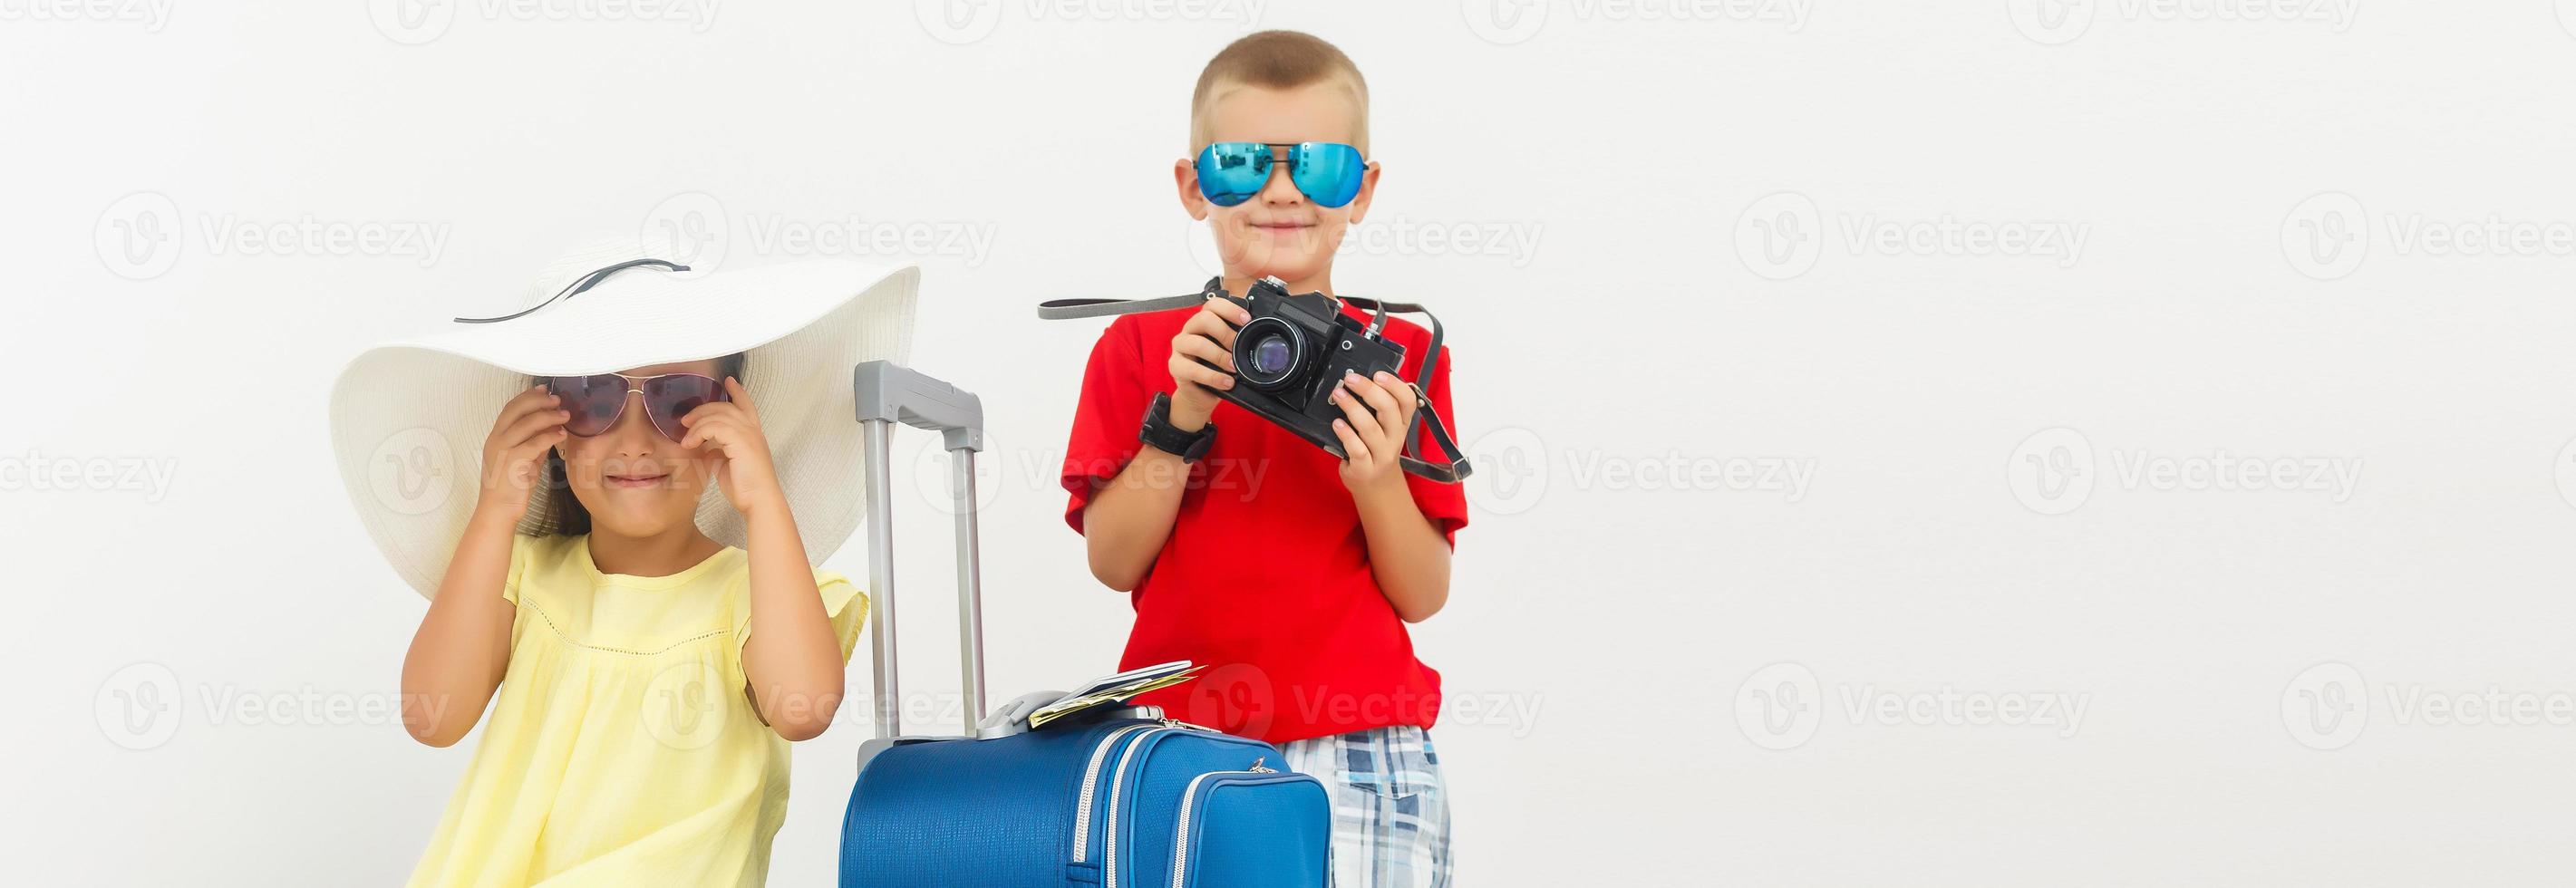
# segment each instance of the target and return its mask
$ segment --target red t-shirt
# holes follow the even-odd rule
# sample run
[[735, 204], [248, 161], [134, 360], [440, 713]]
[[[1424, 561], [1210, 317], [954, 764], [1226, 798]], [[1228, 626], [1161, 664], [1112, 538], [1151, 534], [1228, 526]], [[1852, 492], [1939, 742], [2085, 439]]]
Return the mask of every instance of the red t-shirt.
[[[1232, 403], [1219, 402], [1211, 418], [1221, 431], [1192, 473], [1169, 537], [1131, 601], [1137, 615], [1120, 669], [1186, 659], [1210, 667], [1198, 679], [1139, 699], [1183, 720], [1277, 743], [1386, 726], [1433, 726], [1439, 703], [1439, 674], [1416, 658], [1408, 632], [1373, 576], [1361, 523], [1334, 456]], [[1095, 488], [1118, 474], [1141, 446], [1138, 429], [1155, 392], [1171, 391], [1170, 342], [1197, 308], [1120, 317], [1102, 334], [1089, 359], [1060, 480], [1071, 494], [1065, 517], [1078, 533]], [[1450, 541], [1468, 519], [1461, 487], [1407, 476], [1414, 502]], [[1428, 343], [1425, 329], [1391, 318], [1384, 334], [1407, 349], [1401, 377], [1415, 380]], [[1456, 430], [1445, 350], [1426, 388], [1432, 408]]]

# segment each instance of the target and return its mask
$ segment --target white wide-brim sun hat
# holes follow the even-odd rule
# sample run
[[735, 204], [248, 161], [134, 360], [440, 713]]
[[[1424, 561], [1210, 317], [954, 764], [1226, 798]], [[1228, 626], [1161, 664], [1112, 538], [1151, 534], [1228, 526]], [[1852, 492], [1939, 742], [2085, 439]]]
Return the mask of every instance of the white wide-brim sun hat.
[[[331, 394], [331, 442], [349, 497], [368, 533], [400, 576], [424, 597], [433, 596], [480, 495], [481, 450], [504, 403], [542, 376], [579, 376], [746, 353], [743, 382], [758, 409], [779, 479], [811, 562], [819, 564], [856, 532], [863, 512], [860, 424], [856, 421], [851, 368], [868, 360], [905, 360], [920, 276], [917, 267], [819, 258], [722, 271], [676, 272], [655, 263], [601, 271], [639, 260], [671, 260], [680, 254], [666, 242], [628, 239], [595, 244], [554, 259], [530, 285], [517, 308], [534, 310], [506, 320], [454, 324], [455, 330], [369, 347], [342, 369]], [[710, 537], [728, 546], [746, 545], [744, 521], [711, 483], [697, 504], [696, 523]], [[543, 495], [537, 495], [519, 525], [519, 533], [542, 534], [554, 527]]]

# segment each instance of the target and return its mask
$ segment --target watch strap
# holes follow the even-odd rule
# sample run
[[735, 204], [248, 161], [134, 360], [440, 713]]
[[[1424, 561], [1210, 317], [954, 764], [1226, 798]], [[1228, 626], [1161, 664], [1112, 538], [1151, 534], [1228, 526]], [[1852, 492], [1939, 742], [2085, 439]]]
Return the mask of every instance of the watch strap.
[[1149, 406], [1141, 425], [1139, 439], [1144, 444], [1181, 458], [1186, 463], [1194, 463], [1203, 457], [1212, 446], [1217, 426], [1211, 421], [1196, 432], [1183, 431], [1172, 425], [1169, 418], [1170, 396], [1169, 392], [1157, 392]]

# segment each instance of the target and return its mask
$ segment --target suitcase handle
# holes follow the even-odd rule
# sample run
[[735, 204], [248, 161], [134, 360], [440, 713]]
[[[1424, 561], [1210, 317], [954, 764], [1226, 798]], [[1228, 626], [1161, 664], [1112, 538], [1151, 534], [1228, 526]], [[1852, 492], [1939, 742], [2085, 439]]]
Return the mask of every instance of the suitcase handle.
[[984, 448], [981, 399], [948, 383], [888, 361], [869, 361], [856, 366], [853, 377], [857, 419], [863, 425], [865, 497], [870, 593], [875, 596], [872, 641], [874, 669], [873, 724], [877, 740], [889, 740], [901, 734], [897, 657], [890, 449], [894, 422], [942, 432], [951, 468], [950, 490], [954, 500], [961, 666], [966, 704], [964, 733], [971, 736], [986, 715], [973, 454]]

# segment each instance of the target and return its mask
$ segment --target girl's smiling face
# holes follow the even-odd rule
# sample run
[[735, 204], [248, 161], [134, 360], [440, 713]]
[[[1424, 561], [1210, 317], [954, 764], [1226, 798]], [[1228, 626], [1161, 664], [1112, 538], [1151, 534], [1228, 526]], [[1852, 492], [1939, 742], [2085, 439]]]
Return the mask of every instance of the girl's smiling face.
[[[589, 437], [571, 436], [555, 448], [563, 460], [566, 486], [590, 515], [592, 532], [639, 538], [657, 536], [678, 528], [692, 526], [699, 498], [713, 478], [715, 452], [706, 446], [686, 449], [657, 431], [648, 417], [640, 393], [628, 392], [623, 410], [608, 431]], [[645, 366], [622, 371], [623, 375], [639, 378], [666, 374], [685, 373], [724, 379], [719, 360], [710, 359]]]

